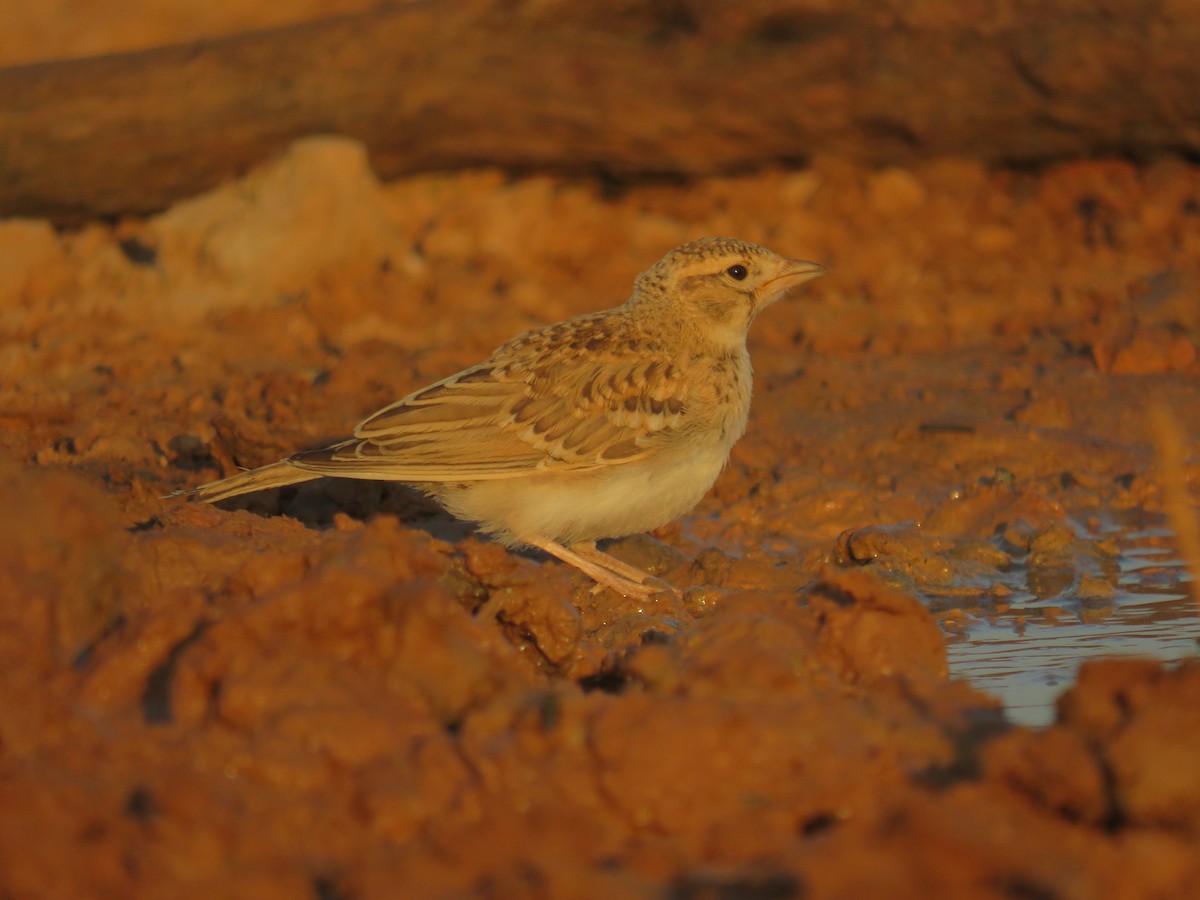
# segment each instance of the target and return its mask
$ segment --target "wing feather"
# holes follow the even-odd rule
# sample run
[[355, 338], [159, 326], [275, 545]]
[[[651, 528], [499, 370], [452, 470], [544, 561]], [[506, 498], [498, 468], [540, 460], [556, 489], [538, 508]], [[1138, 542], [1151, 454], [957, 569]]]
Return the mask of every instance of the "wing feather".
[[627, 319], [611, 313], [586, 316], [523, 335], [498, 349], [490, 359], [410, 395], [374, 413], [356, 428], [352, 439], [326, 449], [299, 454], [290, 460], [294, 466], [324, 474], [421, 482], [468, 481], [516, 477], [540, 470], [583, 470], [641, 459], [687, 426], [689, 386], [664, 350], [626, 335]]

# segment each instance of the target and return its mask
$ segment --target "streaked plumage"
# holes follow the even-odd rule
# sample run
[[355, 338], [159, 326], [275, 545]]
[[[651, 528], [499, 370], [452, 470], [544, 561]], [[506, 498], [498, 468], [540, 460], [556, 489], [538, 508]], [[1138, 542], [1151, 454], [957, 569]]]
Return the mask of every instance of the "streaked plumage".
[[817, 264], [785, 259], [759, 246], [730, 239], [704, 239], [673, 250], [638, 278], [631, 298], [621, 307], [577, 317], [521, 335], [499, 347], [489, 359], [399, 400], [362, 421], [347, 441], [198, 487], [189, 493], [207, 502], [326, 476], [403, 481], [433, 495], [454, 515], [471, 521], [507, 545], [533, 545], [577, 566], [603, 585], [644, 598], [665, 585], [595, 549], [594, 541], [654, 529], [691, 509], [710, 488], [746, 426], [750, 406], [751, 370], [745, 343], [747, 329], [759, 311], [796, 285], [824, 272]]

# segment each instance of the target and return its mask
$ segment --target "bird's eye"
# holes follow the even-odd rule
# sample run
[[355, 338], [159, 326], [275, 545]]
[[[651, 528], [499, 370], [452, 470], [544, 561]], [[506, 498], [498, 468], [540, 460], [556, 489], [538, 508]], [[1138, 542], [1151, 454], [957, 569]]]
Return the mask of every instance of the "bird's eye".
[[729, 267], [726, 271], [727, 274], [734, 279], [740, 281], [745, 279], [748, 273], [746, 267], [740, 264], [736, 264]]

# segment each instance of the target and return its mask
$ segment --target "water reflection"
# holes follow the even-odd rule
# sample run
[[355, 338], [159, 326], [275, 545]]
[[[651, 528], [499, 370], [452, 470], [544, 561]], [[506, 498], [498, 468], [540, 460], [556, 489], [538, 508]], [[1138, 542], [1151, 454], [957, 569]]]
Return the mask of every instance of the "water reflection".
[[[1039, 727], [1054, 721], [1054, 699], [1074, 682], [1079, 665], [1087, 659], [1134, 655], [1172, 662], [1200, 655], [1200, 616], [1187, 588], [1190, 577], [1168, 543], [1171, 534], [1162, 528], [1114, 534], [1119, 547], [1117, 589], [1098, 606], [1089, 597], [1066, 593], [1039, 600], [1029, 593], [1013, 595], [1007, 607], [986, 613], [978, 609], [946, 609], [941, 597], [942, 619], [950, 638], [948, 649], [952, 674], [1002, 698], [1011, 722]], [[1119, 524], [1105, 531], [1119, 531]]]

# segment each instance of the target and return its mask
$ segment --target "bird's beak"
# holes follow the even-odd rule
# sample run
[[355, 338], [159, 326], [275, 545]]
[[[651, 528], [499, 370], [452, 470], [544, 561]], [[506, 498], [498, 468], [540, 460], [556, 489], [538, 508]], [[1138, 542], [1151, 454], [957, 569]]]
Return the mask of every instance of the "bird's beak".
[[807, 281], [825, 274], [827, 268], [815, 262], [795, 259], [785, 259], [774, 276], [760, 284], [756, 291], [761, 305], [770, 304], [792, 289]]

